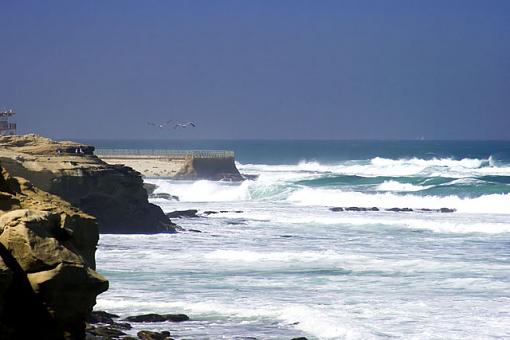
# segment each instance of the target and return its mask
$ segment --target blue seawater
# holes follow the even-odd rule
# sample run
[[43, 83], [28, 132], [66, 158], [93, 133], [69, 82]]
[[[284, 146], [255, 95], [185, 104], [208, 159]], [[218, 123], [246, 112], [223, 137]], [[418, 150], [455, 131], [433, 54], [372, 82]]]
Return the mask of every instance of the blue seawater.
[[[145, 178], [157, 186], [156, 192], [177, 195], [181, 200], [150, 199], [165, 211], [197, 209], [201, 218], [174, 219], [184, 230], [173, 235], [101, 235], [97, 256], [98, 270], [110, 279], [111, 289], [99, 296], [97, 309], [104, 309], [124, 316], [146, 312], [187, 313], [193, 321], [176, 324], [165, 323], [136, 326], [133, 332], [140, 329], [170, 330], [175, 339], [288, 339], [299, 336], [315, 339], [510, 339], [510, 141], [234, 141], [97, 140], [88, 142], [99, 148], [161, 150], [186, 149], [234, 149], [239, 170], [258, 177], [239, 183], [200, 181], [175, 181], [163, 178]], [[378, 211], [330, 211], [332, 207], [377, 207]], [[409, 208], [414, 211], [392, 212], [391, 208]], [[437, 212], [442, 208], [453, 209], [452, 213]], [[225, 211], [206, 215], [207, 210]]]

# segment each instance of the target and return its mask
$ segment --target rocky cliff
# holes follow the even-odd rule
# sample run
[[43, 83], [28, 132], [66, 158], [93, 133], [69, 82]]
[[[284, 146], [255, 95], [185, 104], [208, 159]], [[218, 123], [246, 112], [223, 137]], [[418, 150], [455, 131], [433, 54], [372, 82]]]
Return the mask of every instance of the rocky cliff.
[[164, 214], [160, 208], [148, 202], [147, 192], [143, 189], [143, 181], [139, 173], [128, 167], [117, 165], [109, 165], [93, 155], [94, 147], [72, 142], [58, 142], [36, 135], [26, 135], [22, 136], [6, 136], [0, 137], [0, 164], [8, 170], [12, 175], [26, 178], [39, 188], [60, 197], [89, 214], [97, 218], [101, 233], [141, 233], [174, 232], [176, 227]]
[[95, 271], [95, 252], [99, 236], [97, 223], [93, 217], [80, 211], [58, 197], [39, 190], [26, 180], [9, 176], [6, 171], [0, 168], [0, 339], [83, 339], [85, 335], [85, 320], [92, 310], [96, 300], [96, 296], [108, 289], [108, 281]]

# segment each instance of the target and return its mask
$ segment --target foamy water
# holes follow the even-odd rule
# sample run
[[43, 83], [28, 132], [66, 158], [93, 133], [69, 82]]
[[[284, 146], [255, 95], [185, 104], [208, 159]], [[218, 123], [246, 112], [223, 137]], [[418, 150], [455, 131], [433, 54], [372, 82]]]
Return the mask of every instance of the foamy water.
[[[367, 161], [347, 161], [334, 163], [304, 162], [286, 165], [238, 164], [242, 172], [259, 175], [257, 179], [238, 183], [152, 179], [146, 181], [158, 185], [156, 192], [177, 195], [181, 201], [151, 200], [167, 211], [197, 208], [202, 218], [174, 219], [185, 230], [175, 235], [102, 235], [97, 255], [98, 269], [110, 279], [111, 289], [99, 297], [97, 308], [125, 315], [148, 312], [187, 313], [193, 321], [177, 324], [153, 324], [155, 330], [169, 329], [176, 339], [209, 339], [255, 337], [259, 339], [287, 339], [303, 335], [311, 339], [481, 339], [510, 338], [510, 208], [509, 167], [492, 159], [400, 159], [374, 158]], [[331, 207], [379, 207], [379, 211], [330, 211]], [[418, 209], [441, 209], [456, 209], [453, 213], [426, 212]], [[383, 210], [396, 207], [416, 209], [412, 212], [393, 212]], [[206, 216], [206, 210], [225, 211]]]

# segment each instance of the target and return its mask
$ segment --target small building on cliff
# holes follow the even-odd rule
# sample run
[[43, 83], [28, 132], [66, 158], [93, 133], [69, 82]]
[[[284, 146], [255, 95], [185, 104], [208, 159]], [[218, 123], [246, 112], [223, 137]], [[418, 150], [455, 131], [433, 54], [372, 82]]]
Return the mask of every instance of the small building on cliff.
[[16, 124], [9, 121], [16, 113], [12, 110], [4, 110], [0, 111], [0, 136], [11, 135], [15, 135], [16, 133]]

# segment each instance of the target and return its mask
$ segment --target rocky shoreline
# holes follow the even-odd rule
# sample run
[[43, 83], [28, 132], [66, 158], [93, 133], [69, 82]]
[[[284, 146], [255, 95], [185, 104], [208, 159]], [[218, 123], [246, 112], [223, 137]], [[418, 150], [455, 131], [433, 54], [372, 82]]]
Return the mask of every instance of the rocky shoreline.
[[[0, 339], [10, 340], [25, 339], [77, 340], [86, 339], [136, 339], [155, 340], [172, 339], [173, 334], [167, 331], [139, 330], [134, 338], [132, 323], [186, 322], [190, 318], [183, 314], [148, 314], [131, 316], [119, 321], [116, 315], [105, 312], [92, 312], [98, 296], [109, 288], [109, 281], [96, 271], [95, 253], [100, 233], [174, 233], [178, 228], [169, 218], [198, 217], [196, 210], [177, 212], [165, 215], [160, 208], [147, 202], [151, 187], [145, 188], [139, 173], [125, 166], [108, 165], [93, 155], [94, 147], [71, 142], [57, 142], [35, 135], [0, 137]], [[229, 211], [206, 211], [202, 216]]]
[[99, 225], [100, 233], [146, 233], [175, 232], [175, 225], [166, 217], [161, 208], [148, 202], [148, 196], [146, 191], [143, 187], [143, 181], [140, 174], [131, 168], [120, 165], [110, 165], [93, 155], [94, 147], [87, 145], [71, 142], [58, 142], [36, 135], [26, 135], [22, 136], [0, 136], [0, 164], [9, 171], [11, 175], [25, 178], [31, 182], [40, 189], [60, 197], [81, 210], [95, 217]]

